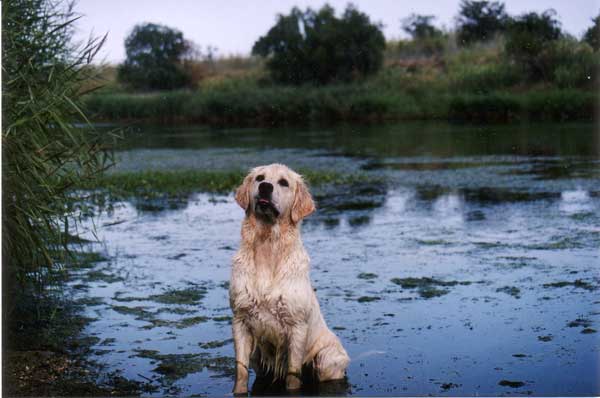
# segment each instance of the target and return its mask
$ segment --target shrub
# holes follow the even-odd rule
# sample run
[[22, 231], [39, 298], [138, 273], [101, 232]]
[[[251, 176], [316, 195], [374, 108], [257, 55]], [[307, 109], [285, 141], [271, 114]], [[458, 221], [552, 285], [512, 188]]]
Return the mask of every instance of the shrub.
[[461, 120], [483, 122], [492, 122], [507, 121], [518, 118], [521, 110], [521, 105], [514, 97], [507, 94], [495, 93], [481, 95], [477, 94], [475, 95], [470, 94], [453, 96], [450, 101], [448, 113], [449, 120]]
[[577, 88], [594, 87], [598, 81], [598, 74], [600, 66], [600, 54], [594, 52], [590, 46], [585, 43], [581, 43], [572, 38], [563, 38], [549, 44], [537, 57], [538, 67], [542, 74], [548, 82], [554, 83], [560, 88]]
[[415, 40], [400, 40], [396, 42], [388, 43], [387, 54], [394, 58], [410, 58], [429, 57], [442, 54], [447, 50], [449, 39], [446, 35], [442, 35], [427, 37]]
[[552, 91], [544, 91], [531, 93], [524, 99], [524, 106], [527, 110], [530, 119], [545, 120], [586, 120], [591, 121], [593, 118], [598, 105], [598, 93], [592, 92], [583, 92], [579, 90], [556, 90]]
[[375, 73], [382, 66], [385, 41], [379, 25], [371, 23], [368, 16], [349, 5], [340, 18], [336, 17], [334, 9], [326, 5], [316, 12], [310, 9], [303, 12], [294, 7], [289, 15], [280, 15], [276, 24], [253, 45], [252, 53], [268, 58], [266, 66], [275, 82], [290, 84], [315, 83], [329, 83], [337, 81], [348, 81]]
[[192, 45], [184, 39], [183, 35], [180, 31], [161, 25], [149, 23], [140, 25], [136, 25], [125, 41], [127, 60], [118, 68], [118, 78], [121, 83], [137, 89], [152, 90], [172, 89], [184, 87], [190, 83], [191, 79], [190, 73], [183, 68], [184, 56], [192, 49]]
[[472, 92], [485, 93], [496, 90], [513, 86], [521, 82], [521, 74], [519, 69], [508, 63], [502, 62], [497, 63], [475, 64], [464, 64], [450, 72], [451, 87], [460, 90]]

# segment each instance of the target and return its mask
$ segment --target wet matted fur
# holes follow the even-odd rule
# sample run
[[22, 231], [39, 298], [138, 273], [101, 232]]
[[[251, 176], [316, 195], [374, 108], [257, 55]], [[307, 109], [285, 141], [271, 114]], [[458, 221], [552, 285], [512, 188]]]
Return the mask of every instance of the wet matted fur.
[[342, 379], [349, 361], [349, 357], [338, 339], [325, 323], [309, 277], [309, 258], [303, 246], [300, 234], [300, 224], [302, 219], [314, 212], [315, 206], [307, 187], [301, 176], [282, 164], [272, 164], [252, 169], [236, 192], [236, 201], [246, 212], [241, 231], [241, 246], [233, 260], [230, 287], [230, 304], [234, 315], [232, 323], [236, 360], [236, 380], [233, 393], [242, 394], [248, 392], [248, 367], [252, 367], [258, 375], [267, 373], [280, 380], [285, 379], [286, 388], [291, 391], [300, 388], [303, 367], [312, 369], [318, 381]]

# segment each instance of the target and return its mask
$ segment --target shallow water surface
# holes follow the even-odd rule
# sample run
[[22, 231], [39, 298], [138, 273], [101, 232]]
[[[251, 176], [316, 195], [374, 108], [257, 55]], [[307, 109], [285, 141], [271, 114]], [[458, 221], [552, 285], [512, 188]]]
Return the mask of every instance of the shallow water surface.
[[[296, 168], [323, 169], [374, 176], [351, 185], [313, 187], [319, 210], [303, 223], [303, 240], [312, 260], [312, 278], [326, 321], [342, 341], [352, 359], [345, 384], [321, 387], [317, 392], [368, 395], [599, 395], [600, 276], [600, 162], [598, 134], [591, 125], [475, 127], [412, 124], [362, 128], [215, 131], [191, 128], [165, 129], [139, 128], [124, 141], [117, 170], [174, 169], [234, 169], [278, 161]], [[176, 208], [150, 212], [141, 199], [120, 203], [94, 220], [106, 260], [79, 271], [71, 284], [75, 297], [86, 304], [86, 311], [95, 319], [85, 332], [98, 338], [92, 359], [132, 379], [153, 382], [155, 395], [228, 394], [232, 390], [234, 361], [227, 290], [231, 258], [239, 243], [239, 228], [244, 213], [230, 196], [195, 193]]]

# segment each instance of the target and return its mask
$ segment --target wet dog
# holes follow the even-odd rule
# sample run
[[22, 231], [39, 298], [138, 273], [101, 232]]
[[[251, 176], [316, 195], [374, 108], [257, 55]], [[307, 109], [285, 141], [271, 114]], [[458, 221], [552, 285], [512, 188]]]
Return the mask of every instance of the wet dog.
[[338, 338], [329, 329], [324, 320], [309, 277], [309, 258], [303, 246], [300, 234], [300, 221], [315, 211], [314, 202], [301, 176], [280, 163], [253, 168], [236, 191], [235, 200], [246, 212], [241, 231], [241, 246], [233, 260], [229, 294], [231, 307], [234, 315], [232, 323], [236, 360], [235, 394], [248, 393], [249, 366], [259, 375], [269, 374], [276, 380], [285, 380], [285, 386], [289, 391], [301, 388], [303, 368], [313, 373], [318, 381], [338, 380], [344, 377], [349, 358]]

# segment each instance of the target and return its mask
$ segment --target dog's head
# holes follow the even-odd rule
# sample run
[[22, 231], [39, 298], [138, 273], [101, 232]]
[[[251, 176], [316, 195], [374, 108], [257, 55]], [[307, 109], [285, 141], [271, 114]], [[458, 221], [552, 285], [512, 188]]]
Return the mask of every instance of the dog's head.
[[315, 206], [307, 187], [301, 176], [284, 165], [278, 164], [260, 166], [252, 169], [236, 192], [235, 198], [238, 204], [249, 214], [254, 214], [259, 220], [268, 224], [273, 224], [285, 220], [290, 220], [294, 225], [314, 211]]

